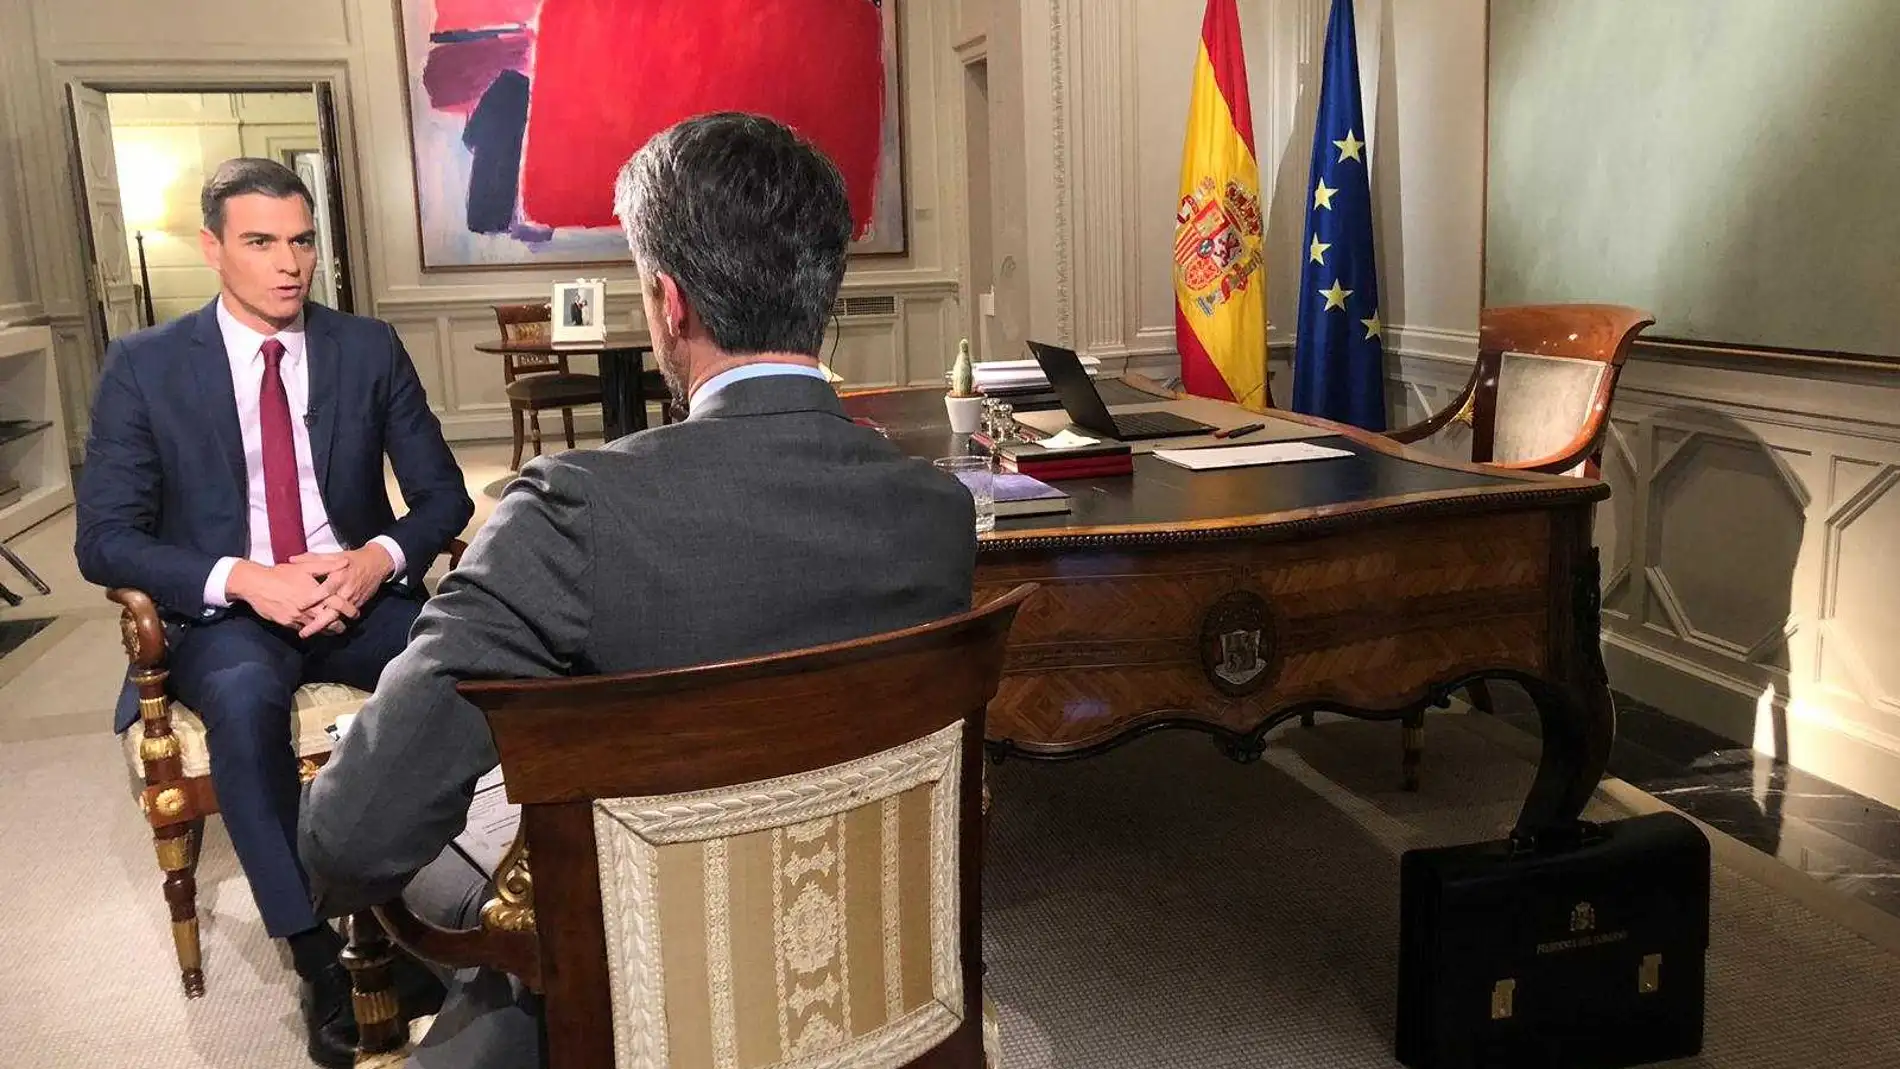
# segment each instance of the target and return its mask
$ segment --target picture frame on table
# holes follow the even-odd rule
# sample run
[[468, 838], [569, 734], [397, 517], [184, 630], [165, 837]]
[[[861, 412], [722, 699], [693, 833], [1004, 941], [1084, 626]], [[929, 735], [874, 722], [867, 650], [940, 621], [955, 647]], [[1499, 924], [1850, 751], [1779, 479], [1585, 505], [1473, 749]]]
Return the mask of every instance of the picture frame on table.
[[605, 340], [604, 279], [574, 279], [556, 282], [553, 287], [550, 308], [551, 314], [550, 341], [557, 344], [575, 342], [600, 342]]

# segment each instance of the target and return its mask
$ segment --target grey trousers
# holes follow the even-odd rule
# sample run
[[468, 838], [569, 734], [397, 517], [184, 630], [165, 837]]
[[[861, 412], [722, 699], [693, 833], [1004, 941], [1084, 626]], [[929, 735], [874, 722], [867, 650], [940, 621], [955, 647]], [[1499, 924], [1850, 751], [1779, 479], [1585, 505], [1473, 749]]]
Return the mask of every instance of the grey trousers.
[[[447, 988], [444, 1002], [431, 1027], [406, 1063], [412, 1069], [535, 1069], [539, 1066], [540, 1010], [538, 998], [507, 973], [488, 969], [450, 970], [433, 966]], [[484, 874], [451, 847], [415, 875], [404, 894], [404, 901], [416, 915], [444, 928], [472, 928], [479, 923], [479, 909], [494, 893]]]

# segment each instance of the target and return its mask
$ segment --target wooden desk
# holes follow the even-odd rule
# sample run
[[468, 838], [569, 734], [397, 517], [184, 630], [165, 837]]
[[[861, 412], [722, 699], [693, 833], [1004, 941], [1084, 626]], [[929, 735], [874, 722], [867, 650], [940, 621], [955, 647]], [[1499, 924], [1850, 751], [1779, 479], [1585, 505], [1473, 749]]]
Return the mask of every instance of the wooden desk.
[[610, 333], [600, 342], [503, 341], [498, 339], [476, 343], [477, 352], [496, 354], [519, 353], [537, 355], [597, 356], [601, 381], [604, 441], [611, 441], [647, 427], [646, 394], [643, 389], [643, 360], [652, 348], [645, 336], [631, 333]]
[[[1605, 769], [1616, 721], [1599, 646], [1599, 566], [1591, 526], [1593, 504], [1610, 493], [1600, 481], [1510, 472], [1438, 460], [1352, 428], [1277, 411], [1308, 423], [1352, 457], [1198, 474], [1138, 455], [1132, 476], [1063, 481], [1073, 505], [1069, 514], [1003, 520], [980, 540], [975, 594], [979, 603], [1032, 579], [1046, 588], [1017, 616], [1002, 686], [989, 712], [991, 752], [1047, 759], [1084, 758], [1159, 728], [1206, 731], [1235, 760], [1255, 760], [1272, 728], [1304, 713], [1327, 709], [1366, 719], [1394, 720], [1447, 703], [1454, 689], [1482, 677], [1516, 680], [1534, 697], [1543, 724], [1543, 755], [1517, 825], [1528, 834], [1578, 816]], [[893, 441], [920, 458], [962, 453], [967, 445], [949, 432], [939, 387], [846, 395], [846, 409], [886, 426]]]

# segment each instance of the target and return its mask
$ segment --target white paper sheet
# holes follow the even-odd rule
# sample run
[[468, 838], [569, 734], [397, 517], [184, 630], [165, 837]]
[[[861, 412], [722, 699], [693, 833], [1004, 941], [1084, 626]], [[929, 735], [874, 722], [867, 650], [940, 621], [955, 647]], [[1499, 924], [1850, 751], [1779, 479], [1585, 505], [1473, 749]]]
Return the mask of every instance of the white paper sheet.
[[453, 841], [457, 849], [492, 879], [502, 858], [516, 837], [520, 819], [520, 807], [507, 800], [501, 769], [497, 766], [477, 781], [464, 829]]
[[1157, 458], [1191, 470], [1209, 470], [1351, 456], [1347, 450], [1315, 445], [1305, 441], [1284, 441], [1239, 446], [1192, 449], [1158, 449], [1152, 454]]

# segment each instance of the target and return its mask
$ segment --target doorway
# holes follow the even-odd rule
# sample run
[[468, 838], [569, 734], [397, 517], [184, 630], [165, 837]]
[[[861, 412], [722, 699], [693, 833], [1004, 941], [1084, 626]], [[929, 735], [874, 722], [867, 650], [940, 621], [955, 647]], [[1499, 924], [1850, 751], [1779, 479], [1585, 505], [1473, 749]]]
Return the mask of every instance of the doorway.
[[102, 347], [114, 338], [194, 312], [218, 294], [218, 280], [199, 252], [200, 192], [205, 178], [224, 160], [239, 156], [269, 158], [297, 171], [314, 197], [318, 263], [312, 278], [311, 300], [344, 311], [353, 311], [336, 143], [334, 108], [327, 83], [300, 86], [194, 87], [187, 89], [125, 89], [74, 84], [69, 88], [81, 210], [88, 222], [85, 235], [96, 330]]

